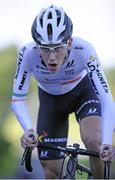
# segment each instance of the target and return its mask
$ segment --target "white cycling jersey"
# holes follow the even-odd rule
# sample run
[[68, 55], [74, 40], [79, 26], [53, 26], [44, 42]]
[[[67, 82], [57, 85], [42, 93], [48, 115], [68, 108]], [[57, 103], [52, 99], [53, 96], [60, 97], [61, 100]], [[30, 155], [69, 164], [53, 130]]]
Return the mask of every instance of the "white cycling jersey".
[[103, 71], [100, 66], [100, 62], [95, 50], [92, 45], [88, 42], [79, 38], [74, 37], [73, 40], [71, 49], [68, 57], [63, 64], [58, 72], [50, 72], [47, 68], [42, 59], [39, 52], [39, 48], [36, 46], [35, 42], [30, 43], [25, 46], [20, 50], [19, 55], [17, 59], [17, 68], [14, 80], [13, 92], [12, 101], [12, 106], [13, 110], [22, 126], [25, 131], [32, 128], [32, 125], [25, 101], [28, 92], [30, 81], [31, 75], [33, 75], [37, 82], [39, 87], [45, 91], [51, 94], [58, 95], [66, 93], [72, 90], [76, 86], [77, 86], [82, 79], [88, 74], [91, 80], [92, 84], [99, 99], [101, 103], [103, 124], [102, 122], [103, 136], [103, 144], [112, 144], [113, 124], [113, 118], [115, 117], [114, 112], [114, 105], [113, 98]]

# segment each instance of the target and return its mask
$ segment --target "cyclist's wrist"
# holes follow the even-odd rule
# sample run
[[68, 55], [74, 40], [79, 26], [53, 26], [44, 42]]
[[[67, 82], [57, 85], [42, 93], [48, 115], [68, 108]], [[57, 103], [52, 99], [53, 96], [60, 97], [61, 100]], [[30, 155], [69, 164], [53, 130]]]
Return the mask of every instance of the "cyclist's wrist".
[[28, 133], [35, 133], [34, 129], [28, 129]]
[[27, 133], [29, 135], [35, 135], [33, 136], [37, 138], [38, 136], [38, 135], [34, 129], [29, 129]]
[[31, 135], [37, 136], [37, 134], [34, 129], [29, 129], [27, 133], [29, 135], [30, 135], [33, 134]]

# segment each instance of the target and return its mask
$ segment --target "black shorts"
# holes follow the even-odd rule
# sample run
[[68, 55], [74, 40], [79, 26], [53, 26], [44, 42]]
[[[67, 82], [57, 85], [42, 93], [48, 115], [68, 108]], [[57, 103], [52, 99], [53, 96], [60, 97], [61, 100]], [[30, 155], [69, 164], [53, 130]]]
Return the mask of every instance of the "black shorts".
[[[101, 116], [101, 108], [100, 103], [95, 92], [89, 79], [88, 75], [83, 78], [83, 79], [74, 89], [67, 93], [62, 95], [55, 95], [49, 94], [45, 92], [40, 88], [39, 89], [39, 96], [40, 104], [38, 118], [37, 128], [37, 132], [39, 135], [39, 143], [45, 144], [47, 145], [49, 144], [58, 146], [57, 145], [65, 147], [67, 143], [68, 131], [68, 118], [70, 113], [74, 112], [76, 116], [77, 121], [79, 121], [88, 116], [96, 115], [97, 116]], [[45, 160], [50, 159], [56, 159], [63, 158], [64, 154], [63, 152], [58, 152], [53, 150], [43, 149], [39, 149], [39, 158]]]

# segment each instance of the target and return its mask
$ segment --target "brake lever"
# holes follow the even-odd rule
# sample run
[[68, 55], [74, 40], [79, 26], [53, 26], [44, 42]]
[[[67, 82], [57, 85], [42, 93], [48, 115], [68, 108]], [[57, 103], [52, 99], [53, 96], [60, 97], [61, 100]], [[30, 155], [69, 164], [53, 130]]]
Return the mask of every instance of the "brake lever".
[[[107, 161], [105, 162], [104, 163], [104, 179], [109, 179], [110, 175], [110, 171], [111, 161]], [[105, 147], [104, 148], [105, 151], [109, 149], [109, 147], [107, 146]]]
[[[33, 170], [31, 163], [31, 161], [32, 151], [30, 147], [26, 147], [23, 154], [21, 161], [21, 166], [23, 166], [25, 162], [25, 168], [28, 172], [32, 172]], [[34, 140], [34, 138], [35, 138], [33, 134], [31, 134], [28, 136]]]
[[21, 166], [25, 165], [24, 164], [26, 155], [28, 151], [29, 147], [26, 147], [23, 154], [21, 161]]

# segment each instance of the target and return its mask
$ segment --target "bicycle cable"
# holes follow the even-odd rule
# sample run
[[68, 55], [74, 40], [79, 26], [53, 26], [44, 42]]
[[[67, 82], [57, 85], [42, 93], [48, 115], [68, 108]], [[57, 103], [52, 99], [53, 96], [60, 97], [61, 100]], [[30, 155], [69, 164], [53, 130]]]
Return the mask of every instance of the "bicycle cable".
[[108, 162], [104, 162], [104, 179], [109, 179], [110, 177], [110, 170], [111, 162], [109, 160]]
[[63, 170], [64, 168], [64, 164], [66, 160], [66, 157], [67, 159], [68, 155], [66, 155], [63, 160], [62, 163], [60, 175], [60, 177], [58, 178], [62, 179]]

